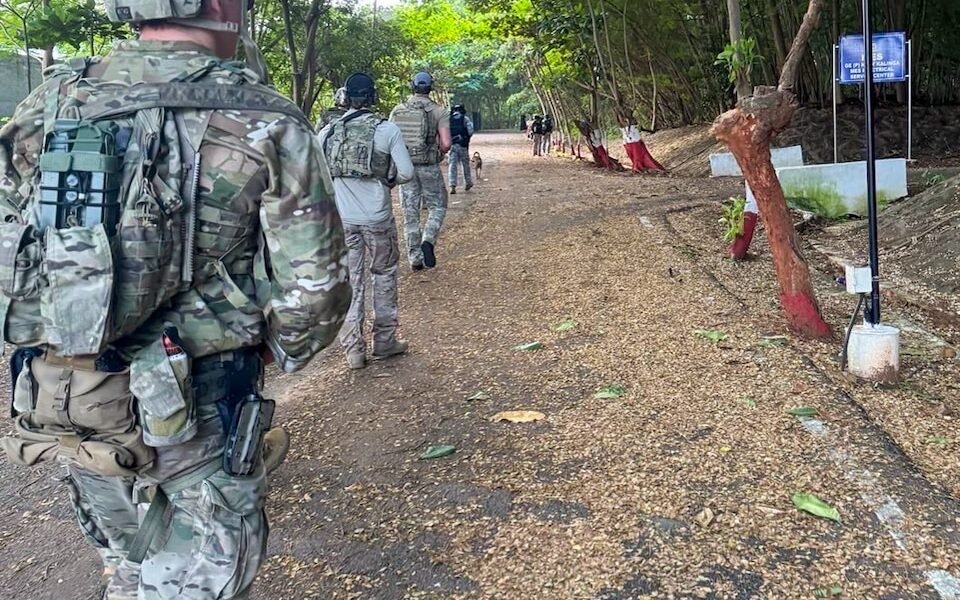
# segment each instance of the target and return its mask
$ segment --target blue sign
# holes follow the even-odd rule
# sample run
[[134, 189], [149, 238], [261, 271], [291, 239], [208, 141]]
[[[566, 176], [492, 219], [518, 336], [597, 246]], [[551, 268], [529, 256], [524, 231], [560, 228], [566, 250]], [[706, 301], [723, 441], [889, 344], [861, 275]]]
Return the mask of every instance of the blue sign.
[[[873, 75], [875, 83], [889, 83], [906, 81], [907, 67], [906, 35], [902, 32], [874, 34], [872, 39], [873, 55]], [[865, 66], [864, 37], [860, 35], [841, 36], [839, 47], [839, 75], [841, 84], [862, 84], [865, 79]]]

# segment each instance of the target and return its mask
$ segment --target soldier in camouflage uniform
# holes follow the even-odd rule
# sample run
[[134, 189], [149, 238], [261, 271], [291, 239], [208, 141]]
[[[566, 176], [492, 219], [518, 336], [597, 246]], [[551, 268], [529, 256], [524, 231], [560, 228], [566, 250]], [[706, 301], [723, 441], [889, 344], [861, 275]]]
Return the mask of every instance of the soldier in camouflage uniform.
[[[412, 181], [401, 186], [401, 197], [405, 220], [404, 227], [409, 261], [413, 270], [421, 270], [425, 267], [432, 268], [436, 265], [435, 246], [445, 216], [448, 200], [447, 191], [439, 164], [442, 158], [450, 149], [452, 143], [448, 112], [429, 98], [434, 81], [429, 73], [422, 72], [415, 75], [412, 81], [413, 95], [405, 102], [395, 107], [389, 119], [398, 125], [415, 168], [415, 175]], [[429, 215], [421, 233], [420, 227], [421, 211], [425, 206]]]
[[[233, 60], [239, 32], [245, 32], [245, 0], [105, 2], [109, 17], [140, 26], [140, 40], [118, 42], [107, 57], [55, 67], [0, 131], [0, 307], [6, 341], [20, 348], [14, 355], [16, 434], [1, 441], [10, 461], [30, 465], [45, 459], [66, 463], [71, 502], [85, 538], [99, 551], [105, 565], [106, 600], [246, 599], [266, 552], [268, 527], [264, 508], [267, 484], [260, 445], [272, 405], [259, 397], [264, 361], [274, 359], [285, 372], [296, 371], [336, 338], [350, 301], [346, 250], [326, 162], [308, 121], [291, 103], [260, 83], [258, 75]], [[69, 145], [56, 140], [98, 132], [98, 148], [127, 147], [101, 160], [91, 173], [61, 176], [59, 186], [80, 186], [81, 195], [54, 189], [54, 205], [41, 203], [51, 173], [85, 166], [60, 160]], [[96, 205], [47, 223], [48, 209], [71, 211], [90, 194], [99, 168], [119, 182], [119, 215], [88, 221]], [[248, 446], [230, 434], [243, 423], [253, 424]]]
[[398, 314], [398, 297], [397, 280], [400, 257], [396, 225], [391, 206], [391, 187], [412, 180], [414, 170], [399, 127], [369, 110], [378, 101], [374, 81], [366, 73], [355, 73], [346, 80], [346, 87], [349, 109], [342, 118], [322, 129], [318, 135], [333, 176], [337, 205], [344, 227], [354, 294], [349, 313], [340, 336], [350, 369], [358, 369], [366, 366], [366, 344], [364, 337], [366, 254], [371, 254], [369, 270], [372, 277], [374, 313], [373, 336], [374, 340], [373, 359], [380, 359], [406, 352], [408, 343], [397, 338]]

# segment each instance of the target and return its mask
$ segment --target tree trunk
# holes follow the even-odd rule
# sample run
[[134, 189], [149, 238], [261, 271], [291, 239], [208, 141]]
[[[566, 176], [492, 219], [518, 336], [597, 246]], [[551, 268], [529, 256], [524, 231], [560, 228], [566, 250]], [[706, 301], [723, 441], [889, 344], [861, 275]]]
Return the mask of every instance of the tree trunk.
[[[739, 0], [727, 0], [727, 4], [729, 21], [729, 30], [730, 42], [735, 48], [741, 37], [741, 30], [742, 26]], [[749, 70], [745, 64], [738, 74], [736, 82], [736, 91], [738, 101], [750, 96], [752, 91], [749, 76]]]
[[609, 155], [609, 154], [603, 143], [601, 131], [585, 120], [578, 120], [576, 124], [581, 136], [586, 142], [591, 152], [595, 164], [599, 167], [615, 171], [624, 171], [625, 169], [621, 163]]
[[779, 298], [790, 328], [796, 334], [806, 338], [824, 338], [832, 336], [830, 328], [822, 318], [807, 265], [801, 250], [799, 238], [793, 226], [784, 194], [771, 161], [770, 145], [774, 138], [787, 127], [797, 108], [796, 98], [793, 92], [799, 67], [809, 38], [818, 24], [824, 0], [811, 0], [784, 66], [778, 88], [759, 87], [753, 97], [742, 100], [736, 108], [718, 117], [711, 129], [712, 135], [727, 145], [736, 158], [759, 205], [760, 215], [766, 229], [779, 285]]

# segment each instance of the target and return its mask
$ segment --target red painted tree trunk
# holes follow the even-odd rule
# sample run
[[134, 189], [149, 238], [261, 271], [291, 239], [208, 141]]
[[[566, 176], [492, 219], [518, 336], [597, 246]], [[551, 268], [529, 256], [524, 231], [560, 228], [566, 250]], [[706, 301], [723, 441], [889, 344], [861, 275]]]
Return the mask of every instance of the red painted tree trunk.
[[631, 162], [633, 172], [644, 172], [649, 171], [662, 172], [666, 171], [665, 167], [653, 158], [640, 136], [640, 129], [635, 125], [630, 125], [621, 129], [624, 141], [624, 148]]
[[734, 240], [728, 250], [730, 257], [738, 260], [745, 259], [755, 232], [758, 216], [757, 212], [750, 212], [748, 211], [744, 213], [744, 229], [742, 234]]
[[609, 154], [602, 142], [602, 138], [599, 130], [594, 129], [588, 121], [578, 121], [577, 125], [591, 152], [595, 165], [608, 170], [621, 171], [625, 170], [621, 163], [609, 155]]
[[802, 254], [800, 243], [787, 207], [786, 200], [771, 160], [770, 143], [779, 132], [786, 128], [797, 107], [795, 98], [792, 93], [774, 88], [757, 88], [755, 95], [740, 102], [737, 108], [718, 117], [710, 131], [716, 138], [727, 145], [736, 158], [757, 200], [770, 245], [780, 290], [779, 295], [790, 329], [800, 336], [808, 338], [831, 337], [831, 330], [822, 317], [811, 280], [809, 269]]

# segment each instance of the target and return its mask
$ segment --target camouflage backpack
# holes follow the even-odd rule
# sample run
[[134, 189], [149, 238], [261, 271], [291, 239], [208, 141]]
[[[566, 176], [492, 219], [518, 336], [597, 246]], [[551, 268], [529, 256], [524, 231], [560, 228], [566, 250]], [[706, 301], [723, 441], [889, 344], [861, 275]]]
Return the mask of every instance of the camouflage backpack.
[[374, 177], [381, 179], [389, 179], [392, 163], [390, 154], [375, 150], [374, 140], [377, 127], [385, 120], [367, 110], [358, 110], [336, 121], [332, 124], [323, 140], [323, 149], [333, 177], [367, 178]]
[[424, 165], [435, 164], [439, 162], [439, 153], [436, 140], [437, 131], [433, 124], [429, 110], [433, 103], [429, 98], [414, 97], [406, 102], [397, 106], [389, 118], [400, 128], [413, 165]]
[[264, 110], [306, 118], [285, 98], [265, 88], [197, 82], [178, 82], [124, 86], [84, 78], [87, 62], [50, 74], [44, 117], [45, 143], [39, 160], [38, 179], [20, 212], [33, 216], [18, 223], [0, 223], [0, 309], [0, 316], [6, 316], [7, 340], [19, 346], [45, 345], [61, 356], [98, 355], [110, 343], [132, 332], [174, 295], [192, 285], [199, 149], [207, 123], [187, 123], [177, 108]]
[[[82, 61], [48, 74], [44, 102], [44, 140], [36, 178], [19, 208], [23, 219], [0, 222], [0, 318], [5, 319], [7, 340], [20, 347], [37, 346], [36, 352], [20, 360], [14, 383], [15, 436], [4, 438], [0, 444], [13, 462], [30, 465], [42, 460], [67, 460], [104, 475], [131, 475], [149, 466], [153, 459], [152, 447], [181, 443], [195, 434], [196, 422], [188, 364], [171, 361], [169, 344], [179, 345], [175, 328], [137, 353], [129, 365], [105, 360], [110, 343], [131, 333], [175, 295], [206, 279], [204, 269], [194, 270], [198, 215], [199, 149], [213, 109], [268, 111], [292, 116], [310, 128], [303, 114], [282, 96], [264, 87], [197, 82], [122, 85], [84, 78], [89, 62]], [[242, 69], [236, 69], [237, 83], [244, 83]]]

